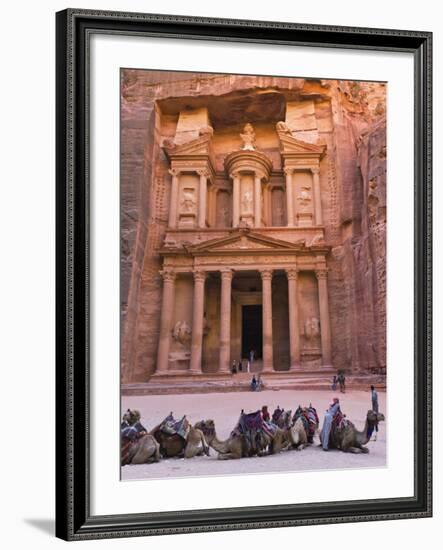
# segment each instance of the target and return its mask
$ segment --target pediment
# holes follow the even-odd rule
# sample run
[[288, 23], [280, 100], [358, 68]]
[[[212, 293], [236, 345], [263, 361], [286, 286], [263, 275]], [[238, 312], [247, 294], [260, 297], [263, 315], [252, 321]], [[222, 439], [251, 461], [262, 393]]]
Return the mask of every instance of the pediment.
[[193, 156], [209, 156], [212, 154], [211, 147], [211, 135], [207, 134], [182, 144], [175, 144], [171, 141], [168, 140], [163, 143], [163, 148], [169, 159]]
[[304, 247], [304, 240], [297, 243], [288, 242], [271, 238], [258, 233], [239, 230], [236, 234], [226, 237], [212, 240], [190, 247], [189, 252], [195, 254], [218, 253], [225, 253], [252, 251], [255, 253], [262, 251], [268, 253], [280, 251], [290, 251], [299, 250]]
[[292, 154], [300, 156], [318, 156], [320, 157], [324, 154], [326, 147], [325, 145], [318, 145], [306, 142], [298, 139], [294, 137], [288, 133], [278, 132], [279, 137], [280, 141], [280, 149], [282, 153], [287, 154]]

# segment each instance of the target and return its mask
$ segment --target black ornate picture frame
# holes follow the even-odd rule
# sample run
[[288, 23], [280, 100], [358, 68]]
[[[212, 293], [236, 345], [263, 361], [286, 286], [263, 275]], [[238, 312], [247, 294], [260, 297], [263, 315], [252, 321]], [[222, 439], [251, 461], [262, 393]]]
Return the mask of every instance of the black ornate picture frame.
[[[289, 526], [429, 517], [432, 513], [432, 477], [431, 356], [432, 352], [431, 225], [431, 153], [432, 33], [426, 32], [219, 19], [70, 9], [57, 13], [56, 48], [56, 133], [56, 231], [56, 328], [56, 407], [56, 536], [66, 540], [136, 536]], [[414, 497], [288, 505], [265, 505], [220, 509], [93, 516], [90, 511], [90, 436], [89, 432], [90, 404], [89, 280], [90, 276], [89, 232], [90, 141], [89, 128], [89, 72], [90, 38], [95, 33], [114, 35], [164, 37], [262, 43], [284, 45], [412, 53], [414, 57], [414, 87], [415, 124], [414, 137], [415, 224], [414, 277], [415, 281], [414, 342], [415, 386], [413, 407], [415, 412]]]

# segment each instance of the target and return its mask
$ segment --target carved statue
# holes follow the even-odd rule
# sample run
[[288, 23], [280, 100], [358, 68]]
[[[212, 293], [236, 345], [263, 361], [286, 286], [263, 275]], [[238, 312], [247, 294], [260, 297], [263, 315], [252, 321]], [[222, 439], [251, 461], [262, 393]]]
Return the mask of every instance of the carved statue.
[[302, 186], [301, 189], [300, 193], [297, 198], [298, 202], [299, 201], [300, 205], [305, 207], [308, 206], [312, 199], [311, 200], [310, 189], [312, 189], [308, 186]]
[[246, 190], [243, 195], [241, 205], [242, 203], [243, 211], [246, 212], [252, 212], [253, 195], [251, 191], [250, 190]]
[[316, 337], [320, 334], [320, 325], [319, 320], [315, 317], [310, 317], [305, 320], [304, 332], [305, 334], [306, 339], [311, 340]]
[[244, 127], [243, 132], [240, 136], [243, 142], [243, 145], [242, 150], [255, 150], [254, 144], [255, 142], [255, 133], [253, 127], [250, 123], [247, 123]]
[[182, 209], [184, 213], [191, 213], [195, 212], [196, 201], [195, 200], [193, 191], [189, 191], [185, 190], [183, 193], [183, 197], [181, 203]]
[[175, 325], [172, 334], [173, 339], [181, 344], [185, 346], [189, 344], [191, 340], [191, 335], [192, 331], [186, 321], [178, 321]]
[[279, 121], [276, 125], [276, 129], [278, 133], [283, 133], [287, 134], [292, 135], [292, 133], [290, 129], [287, 124], [283, 121]]

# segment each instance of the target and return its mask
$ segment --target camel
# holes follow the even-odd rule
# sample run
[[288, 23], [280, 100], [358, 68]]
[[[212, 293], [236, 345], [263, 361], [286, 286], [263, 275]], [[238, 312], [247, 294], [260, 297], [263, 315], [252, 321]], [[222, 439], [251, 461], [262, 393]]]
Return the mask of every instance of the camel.
[[238, 459], [250, 456], [251, 449], [243, 435], [232, 435], [227, 439], [223, 441], [219, 440], [216, 433], [214, 420], [209, 419], [207, 420], [203, 420], [195, 424], [195, 427], [203, 432], [207, 442], [214, 450], [218, 452], [218, 459], [222, 460], [231, 459]]
[[292, 444], [297, 450], [301, 450], [307, 446], [313, 443], [314, 436], [318, 429], [319, 421], [316, 409], [312, 405], [303, 408], [299, 405], [295, 413], [294, 412], [293, 423], [291, 429], [291, 436]]
[[121, 441], [122, 465], [131, 464], [144, 464], [156, 462], [160, 461], [160, 447], [158, 443], [152, 435], [148, 434], [146, 430], [140, 422], [140, 411], [128, 409], [123, 417], [123, 421], [121, 425]]
[[[209, 447], [202, 431], [192, 426], [185, 417], [182, 418], [186, 432], [185, 438], [177, 433], [169, 434], [162, 430], [163, 422], [150, 431], [150, 433], [160, 445], [160, 452], [163, 457], [167, 458], [181, 456], [185, 458], [191, 458], [205, 454], [209, 457]], [[172, 417], [172, 413], [169, 415]]]
[[369, 441], [375, 428], [376, 423], [386, 420], [385, 419], [384, 415], [371, 410], [368, 410], [363, 431], [358, 431], [353, 423], [349, 421], [345, 421], [343, 425], [331, 430], [329, 445], [332, 448], [340, 449], [344, 452], [359, 453], [369, 453], [369, 449], [365, 446]]
[[199, 421], [195, 426], [203, 432], [210, 447], [218, 452], [218, 459], [222, 460], [231, 459], [236, 459], [254, 456], [262, 456], [268, 453], [275, 454], [290, 447], [291, 441], [289, 430], [276, 428], [274, 435], [272, 437], [262, 429], [257, 435], [257, 439], [251, 443], [245, 436], [239, 433], [232, 432], [229, 438], [223, 441], [218, 439], [215, 429], [215, 422], [211, 419]]

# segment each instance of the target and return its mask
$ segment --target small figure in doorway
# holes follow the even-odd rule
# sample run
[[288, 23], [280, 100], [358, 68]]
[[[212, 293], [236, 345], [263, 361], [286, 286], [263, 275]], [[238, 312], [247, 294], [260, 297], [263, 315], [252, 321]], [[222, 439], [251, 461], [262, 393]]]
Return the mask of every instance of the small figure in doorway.
[[242, 372], [243, 369], [242, 360], [241, 358], [238, 363], [238, 371], [241, 372]]
[[232, 364], [231, 371], [234, 376], [237, 372], [237, 364], [235, 359], [234, 359]]

